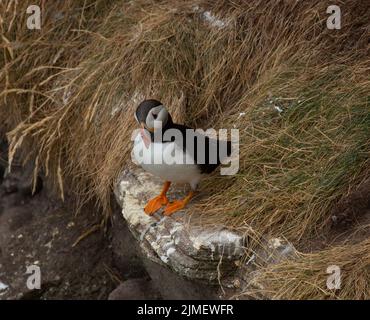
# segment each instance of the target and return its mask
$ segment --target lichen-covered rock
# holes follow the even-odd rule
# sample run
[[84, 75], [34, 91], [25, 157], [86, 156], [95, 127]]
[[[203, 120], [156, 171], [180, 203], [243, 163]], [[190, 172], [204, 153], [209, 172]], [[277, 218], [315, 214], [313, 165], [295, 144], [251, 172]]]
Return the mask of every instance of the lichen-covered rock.
[[132, 232], [140, 242], [141, 247], [146, 255], [153, 261], [167, 265], [179, 274], [191, 279], [205, 280], [209, 282], [216, 282], [237, 270], [237, 263], [245, 253], [245, 240], [243, 235], [219, 225], [202, 227], [190, 225], [187, 221], [184, 212], [175, 213], [174, 217], [166, 217], [158, 213], [152, 216], [145, 215], [143, 208], [149, 199], [159, 194], [162, 187], [162, 182], [144, 171], [138, 169], [130, 171], [126, 170], [121, 176], [116, 187], [115, 194], [122, 208], [122, 212]]

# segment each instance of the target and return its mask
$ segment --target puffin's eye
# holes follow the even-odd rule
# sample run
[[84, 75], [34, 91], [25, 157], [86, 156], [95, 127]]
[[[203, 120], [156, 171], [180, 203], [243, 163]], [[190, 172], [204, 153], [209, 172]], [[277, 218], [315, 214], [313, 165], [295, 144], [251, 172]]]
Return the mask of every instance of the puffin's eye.
[[152, 113], [154, 120], [157, 118], [158, 114], [156, 114]]

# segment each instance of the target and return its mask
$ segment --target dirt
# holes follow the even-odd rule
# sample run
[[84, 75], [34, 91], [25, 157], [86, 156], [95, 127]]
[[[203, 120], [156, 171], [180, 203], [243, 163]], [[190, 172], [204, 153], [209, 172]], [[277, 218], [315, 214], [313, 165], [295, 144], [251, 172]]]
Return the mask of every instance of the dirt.
[[[50, 190], [44, 185], [43, 181], [39, 176], [36, 191], [32, 196], [31, 167], [14, 166], [11, 173], [7, 173], [4, 156], [6, 147], [3, 143], [1, 147], [0, 178], [0, 300], [5, 299], [107, 299], [110, 293], [121, 283], [129, 279], [147, 279], [148, 276], [144, 268], [135, 243], [117, 209], [113, 214], [112, 221], [106, 232], [99, 228], [74, 246], [77, 239], [100, 222], [100, 213], [95, 209], [86, 207], [76, 216], [68, 198], [64, 203], [56, 197], [52, 196]], [[28, 266], [36, 266], [40, 268], [41, 280], [41, 289], [30, 290], [27, 286], [27, 280], [31, 274], [26, 273]]]

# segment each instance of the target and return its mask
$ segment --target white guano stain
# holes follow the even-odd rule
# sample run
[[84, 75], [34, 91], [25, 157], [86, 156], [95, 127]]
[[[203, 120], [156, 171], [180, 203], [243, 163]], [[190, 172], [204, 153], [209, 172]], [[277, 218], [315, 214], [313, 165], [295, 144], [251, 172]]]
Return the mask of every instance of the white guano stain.
[[169, 256], [175, 252], [176, 252], [176, 249], [174, 247], [170, 247], [172, 248], [167, 249], [166, 255], [169, 257]]
[[5, 294], [9, 287], [9, 286], [1, 281], [0, 282], [0, 296], [4, 294]]
[[208, 24], [212, 27], [214, 27], [220, 29], [225, 28], [229, 23], [230, 22], [225, 19], [222, 19], [216, 16], [215, 14], [208, 10], [204, 10], [204, 9], [196, 5], [194, 6], [193, 7], [193, 11], [200, 14], [201, 18]]
[[215, 252], [228, 254], [227, 255], [229, 259], [233, 256], [240, 256], [243, 252], [243, 241], [242, 237], [230, 231], [224, 229], [220, 230], [193, 230], [190, 235], [190, 239], [192, 242], [195, 249], [199, 250], [203, 248], [211, 250], [212, 260]]

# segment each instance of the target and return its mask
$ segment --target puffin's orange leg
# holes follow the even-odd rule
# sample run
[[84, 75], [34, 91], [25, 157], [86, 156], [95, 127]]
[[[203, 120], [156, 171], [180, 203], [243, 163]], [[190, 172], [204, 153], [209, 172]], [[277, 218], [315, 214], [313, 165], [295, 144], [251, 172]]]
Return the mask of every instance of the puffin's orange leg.
[[151, 215], [155, 212], [160, 209], [162, 205], [164, 205], [168, 204], [169, 201], [167, 197], [166, 198], [166, 194], [170, 186], [171, 182], [167, 181], [166, 181], [160, 194], [149, 201], [145, 207], [144, 210], [146, 214]]
[[181, 200], [177, 200], [173, 202], [168, 204], [165, 209], [163, 214], [167, 216], [169, 216], [173, 214], [173, 213], [182, 209], [183, 209], [190, 200], [193, 197], [194, 193], [193, 191], [190, 191], [188, 195], [183, 199]]

